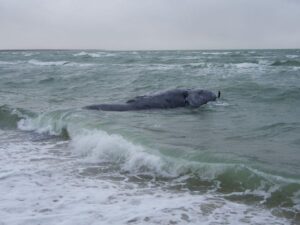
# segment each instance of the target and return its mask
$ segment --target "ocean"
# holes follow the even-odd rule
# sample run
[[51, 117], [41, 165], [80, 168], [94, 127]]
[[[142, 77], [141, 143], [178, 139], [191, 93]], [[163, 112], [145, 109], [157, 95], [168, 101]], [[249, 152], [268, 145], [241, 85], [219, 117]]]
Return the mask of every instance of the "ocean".
[[[264, 224], [300, 224], [300, 50], [287, 50], [133, 51], [75, 50], [36, 50], [0, 51], [0, 225], [15, 225], [62, 224], [66, 225], [107, 224]], [[221, 91], [221, 98], [195, 109], [183, 108], [116, 112], [85, 110], [84, 106], [103, 103], [122, 103], [136, 96], [153, 94], [177, 88], [188, 88], [206, 89], [215, 92]]]

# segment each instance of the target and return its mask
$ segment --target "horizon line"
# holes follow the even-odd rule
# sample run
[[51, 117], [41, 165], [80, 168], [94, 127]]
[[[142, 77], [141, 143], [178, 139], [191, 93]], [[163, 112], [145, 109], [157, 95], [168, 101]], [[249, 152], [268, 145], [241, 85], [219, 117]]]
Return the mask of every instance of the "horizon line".
[[142, 51], [192, 51], [229, 51], [250, 50], [300, 50], [300, 48], [296, 47], [297, 48], [223, 48], [197, 49], [122, 49], [114, 50], [110, 49], [92, 48], [18, 48], [0, 49], [0, 51]]

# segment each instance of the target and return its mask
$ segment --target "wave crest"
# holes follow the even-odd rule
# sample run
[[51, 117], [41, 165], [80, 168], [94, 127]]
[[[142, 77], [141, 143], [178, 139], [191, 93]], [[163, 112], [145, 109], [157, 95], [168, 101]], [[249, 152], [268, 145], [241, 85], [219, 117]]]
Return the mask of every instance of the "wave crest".
[[65, 61], [40, 61], [38, 60], [32, 59], [27, 62], [30, 64], [40, 66], [56, 66], [65, 65], [71, 62]]
[[[124, 173], [130, 176], [142, 176], [149, 180], [149, 176], [158, 179], [166, 180], [173, 186], [180, 186], [192, 190], [200, 190], [212, 187], [223, 195], [229, 195], [231, 199], [240, 196], [245, 199], [250, 195], [256, 196], [261, 203], [272, 206], [277, 206], [283, 203], [291, 207], [298, 207], [299, 193], [296, 191], [300, 189], [300, 181], [295, 179], [290, 179], [273, 175], [254, 169], [242, 164], [210, 163], [198, 161], [193, 161], [181, 158], [171, 157], [163, 154], [158, 150], [149, 148], [138, 143], [135, 143], [118, 134], [111, 134], [100, 129], [90, 128], [85, 124], [78, 123], [78, 117], [74, 117], [71, 111], [55, 111], [42, 114], [36, 117], [26, 118], [22, 118], [18, 123], [18, 127], [23, 130], [29, 130], [41, 133], [64, 136], [66, 133], [70, 139], [69, 146], [70, 150], [84, 161], [90, 163], [102, 164], [106, 166], [108, 171], [113, 171], [117, 168], [120, 173]], [[278, 196], [286, 196], [284, 199], [278, 198]]]
[[300, 67], [300, 61], [294, 60], [279, 60], [281, 61], [276, 61], [271, 64], [271, 66], [287, 66]]
[[17, 128], [17, 125], [19, 121], [23, 119], [28, 118], [34, 114], [30, 112], [20, 108], [12, 108], [7, 105], [3, 105], [1, 106], [0, 107], [0, 128]]

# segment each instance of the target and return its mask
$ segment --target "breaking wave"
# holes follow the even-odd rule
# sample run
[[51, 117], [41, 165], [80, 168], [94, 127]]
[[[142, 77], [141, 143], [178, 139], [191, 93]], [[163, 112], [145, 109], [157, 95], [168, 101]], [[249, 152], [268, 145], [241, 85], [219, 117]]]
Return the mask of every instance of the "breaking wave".
[[89, 52], [81, 51], [81, 52], [73, 54], [73, 56], [78, 57], [87, 57], [96, 58], [111, 56], [115, 56], [115, 54], [106, 52]]
[[34, 114], [26, 110], [18, 108], [12, 108], [7, 105], [3, 105], [1, 106], [0, 107], [0, 128], [2, 129], [17, 128], [17, 125], [20, 120], [27, 118], [30, 116], [33, 116]]
[[97, 53], [92, 53], [88, 52], [90, 53], [86, 52], [82, 51], [82, 52], [74, 54], [72, 55], [76, 57], [77, 56], [83, 56], [92, 57], [96, 58], [101, 57], [101, 54]]
[[208, 52], [202, 52], [203, 55], [228, 55], [233, 53], [229, 51], [224, 51], [218, 52], [210, 51]]
[[299, 207], [300, 195], [298, 191], [300, 187], [300, 181], [296, 179], [286, 178], [261, 171], [242, 164], [224, 163], [216, 163], [196, 161], [170, 156], [163, 154], [157, 149], [153, 149], [131, 141], [125, 137], [119, 134], [107, 132], [98, 128], [89, 127], [86, 123], [82, 122], [70, 111], [56, 111], [45, 113], [32, 117], [15, 117], [13, 113], [6, 113], [6, 116], [11, 117], [13, 122], [17, 122], [17, 127], [21, 130], [60, 136], [69, 139], [69, 147], [73, 153], [79, 157], [84, 161], [90, 163], [103, 163], [109, 167], [118, 168], [119, 172], [131, 176], [154, 177], [157, 179], [166, 179], [173, 185], [179, 185], [192, 190], [212, 189], [229, 198], [240, 198], [245, 200], [250, 196], [255, 197], [261, 203], [271, 207], [278, 207], [282, 205], [291, 208]]
[[65, 61], [41, 61], [33, 59], [32, 59], [27, 62], [30, 64], [40, 66], [59, 66], [68, 64], [71, 62]]

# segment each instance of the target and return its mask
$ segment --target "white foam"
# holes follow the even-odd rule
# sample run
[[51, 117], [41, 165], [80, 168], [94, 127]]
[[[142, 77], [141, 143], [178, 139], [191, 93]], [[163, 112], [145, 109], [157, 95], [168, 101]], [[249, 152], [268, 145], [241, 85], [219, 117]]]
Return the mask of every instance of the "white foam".
[[70, 63], [67, 61], [41, 61], [32, 59], [28, 61], [29, 64], [41, 66], [55, 66], [64, 65]]
[[185, 190], [178, 190], [174, 191], [159, 185], [151, 185], [141, 186], [137, 183], [130, 182], [126, 180], [114, 181], [105, 180], [87, 176], [80, 173], [86, 169], [87, 165], [83, 164], [72, 156], [64, 155], [69, 150], [61, 147], [58, 143], [54, 144], [46, 142], [41, 143], [25, 141], [2, 144], [0, 146], [2, 156], [0, 160], [1, 165], [0, 174], [0, 192], [1, 196], [0, 207], [0, 223], [14, 225], [62, 224], [67, 225], [104, 224], [196, 224], [289, 224], [287, 220], [273, 216], [270, 211], [256, 206], [249, 206], [228, 201], [221, 197], [211, 194], [193, 194]]
[[224, 52], [202, 52], [203, 55], [228, 55], [233, 53], [229, 51], [228, 51]]
[[[132, 143], [121, 136], [98, 130], [80, 130], [70, 127], [69, 132], [72, 139], [68, 142], [31, 142], [21, 138], [13, 140], [17, 135], [13, 134], [9, 142], [0, 137], [0, 149], [2, 155], [0, 159], [0, 193], [2, 197], [0, 203], [0, 223], [13, 225], [22, 224], [62, 224], [66, 225], [93, 224], [188, 224], [289, 224], [287, 220], [273, 216], [269, 210], [254, 206], [241, 204], [228, 201], [213, 192], [209, 194], [192, 194], [187, 189], [176, 190], [168, 188], [171, 182], [165, 185], [150, 182], [146, 185], [140, 185], [134, 182], [129, 182], [125, 175], [109, 171], [93, 172], [97, 174], [91, 176], [84, 173], [92, 164], [94, 168], [101, 167], [101, 163], [117, 163], [123, 171], [130, 172], [130, 176], [142, 173], [154, 175], [161, 174], [168, 177], [177, 175], [181, 172], [194, 171], [210, 179], [215, 177], [226, 169], [226, 165], [213, 165], [207, 164], [200, 167], [198, 163], [189, 162], [187, 169], [185, 161], [182, 166], [178, 160], [174, 164], [151, 149]], [[27, 120], [28, 124], [24, 125], [25, 129], [35, 129], [46, 128], [45, 114], [39, 118]], [[121, 176], [118, 180], [111, 180], [106, 178], [112, 176]], [[177, 179], [179, 183], [190, 177], [186, 176]], [[47, 132], [56, 130], [49, 126]], [[100, 177], [106, 177], [105, 181]]]
[[113, 54], [110, 54], [102, 52], [96, 52], [98, 53], [94, 52], [87, 52], [83, 51], [78, 53], [76, 53], [72, 55], [76, 57], [81, 56], [87, 56], [95, 58], [97, 58], [105, 56], [113, 56]]
[[21, 119], [18, 123], [18, 129], [26, 131], [34, 131], [38, 133], [44, 133], [52, 135], [60, 135], [65, 128], [66, 128], [71, 139], [70, 146], [74, 153], [81, 156], [85, 162], [107, 162], [115, 164], [119, 166], [121, 170], [133, 174], [147, 174], [152, 176], [173, 177], [190, 172], [197, 174], [201, 179], [212, 180], [227, 169], [232, 167], [234, 165], [223, 164], [203, 163], [187, 161], [182, 159], [173, 159], [160, 154], [156, 149], [148, 149], [141, 145], [132, 142], [117, 134], [108, 134], [107, 132], [100, 130], [87, 130], [81, 127], [80, 123], [74, 123], [68, 116], [68, 112], [60, 112], [55, 112], [42, 114], [35, 118], [27, 118]]
[[259, 64], [255, 63], [240, 63], [236, 64], [237, 69], [238, 68], [243, 68], [241, 69], [245, 68], [248, 68], [259, 67]]
[[[69, 129], [69, 133], [72, 139], [70, 145], [71, 151], [83, 158], [84, 162], [95, 163], [110, 163], [119, 167], [121, 171], [134, 175], [146, 174], [155, 177], [174, 178], [182, 176], [184, 174], [192, 174], [203, 180], [211, 181], [227, 171], [235, 170], [250, 170], [252, 173], [264, 178], [265, 180], [269, 180], [273, 183], [284, 184], [292, 182], [296, 182], [296, 180], [290, 180], [282, 178], [282, 181], [278, 178], [240, 164], [216, 163], [208, 163], [168, 157], [162, 154], [158, 151], [154, 149], [150, 149], [144, 146], [131, 142], [120, 135], [114, 134], [110, 134], [104, 131], [98, 130], [88, 130], [80, 131], [76, 129], [73, 131]], [[221, 103], [221, 106], [227, 106], [227, 103]]]
[[85, 161], [94, 162], [108, 162], [118, 164], [120, 165], [122, 170], [133, 173], [150, 173], [153, 175], [167, 176], [168, 177], [177, 175], [175, 169], [172, 173], [168, 169], [168, 161], [164, 160], [162, 156], [153, 154], [155, 150], [151, 150], [151, 154], [147, 152], [147, 149], [142, 146], [132, 143], [121, 136], [116, 134], [108, 134], [107, 132], [100, 130], [86, 130], [81, 127], [79, 123], [73, 124], [68, 118], [68, 112], [58, 112], [47, 113], [41, 114], [35, 118], [28, 117], [20, 120], [17, 124], [20, 130], [29, 131], [34, 131], [38, 133], [46, 133], [52, 135], [60, 135], [64, 129], [67, 129], [71, 139], [70, 145], [74, 153], [75, 153], [85, 158]]
[[300, 67], [293, 67], [293, 70], [296, 71], [300, 70]]
[[[134, 143], [120, 135], [116, 134], [110, 134], [102, 130], [84, 128], [84, 124], [79, 121], [83, 121], [76, 114], [72, 114], [68, 111], [57, 111], [41, 114], [35, 118], [27, 117], [21, 114], [17, 111], [12, 112], [24, 118], [17, 123], [18, 129], [26, 131], [34, 131], [38, 133], [44, 133], [52, 135], [61, 135], [66, 129], [71, 140], [70, 145], [72, 152], [80, 156], [84, 161], [93, 163], [104, 162], [108, 162], [119, 166], [121, 170], [133, 174], [148, 174], [152, 176], [171, 177], [175, 177], [189, 173], [196, 175], [203, 180], [213, 180], [221, 174], [229, 170], [245, 169], [258, 176], [277, 184], [299, 183], [299, 181], [270, 175], [255, 169], [247, 167], [242, 164], [214, 163], [208, 163], [168, 157], [161, 154], [158, 150], [148, 148], [137, 143]], [[211, 107], [220, 106], [225, 107], [230, 106], [228, 103], [221, 101], [210, 103]]]
[[221, 106], [226, 107], [231, 105], [227, 102], [222, 101], [218, 100], [219, 101], [211, 102], [211, 104], [217, 106]]
[[294, 59], [299, 57], [299, 55], [286, 55], [287, 58]]
[[[171, 158], [160, 154], [157, 150], [148, 148], [132, 142], [117, 134], [110, 134], [101, 130], [87, 130], [81, 127], [80, 123], [74, 123], [68, 116], [68, 112], [55, 112], [48, 114], [42, 114], [35, 118], [29, 118], [21, 119], [18, 123], [18, 128], [27, 131], [34, 131], [40, 133], [44, 133], [52, 135], [60, 135], [66, 128], [71, 139], [70, 146], [73, 152], [81, 157], [84, 161], [93, 163], [104, 162], [108, 162], [117, 165], [123, 171], [133, 174], [147, 174], [152, 176], [167, 177], [176, 177], [182, 174], [191, 173], [195, 174], [204, 180], [213, 180], [228, 169], [234, 168], [238, 165], [215, 163], [194, 162], [176, 158]], [[222, 107], [227, 105], [222, 103]]]
[[169, 177], [178, 175], [175, 172], [171, 173], [166, 167], [168, 162], [164, 161], [163, 156], [156, 155], [151, 152], [151, 154], [142, 146], [134, 144], [128, 141], [119, 135], [113, 134], [109, 134], [101, 130], [87, 131], [79, 134], [71, 134], [72, 139], [71, 144], [72, 149], [78, 154], [85, 157], [87, 161], [94, 162], [105, 162], [116, 163], [122, 167], [120, 168], [124, 171], [134, 173], [145, 173], [154, 175], [156, 174], [165, 176]]
[[30, 57], [31, 56], [41, 54], [38, 52], [22, 52], [22, 54], [26, 57]]
[[200, 180], [206, 180], [210, 181], [214, 180], [222, 174], [226, 173], [226, 171], [249, 170], [254, 174], [274, 184], [273, 187], [274, 189], [266, 187], [262, 181], [262, 187], [251, 191], [254, 196], [264, 196], [267, 200], [271, 193], [277, 191], [281, 184], [298, 183], [294, 180], [290, 180], [279, 177], [269, 175], [254, 169], [242, 165], [215, 163], [206, 163], [189, 161], [182, 159], [166, 157], [157, 151], [132, 142], [117, 134], [110, 134], [104, 131], [96, 129], [92, 130], [86, 130], [78, 123], [72, 126], [72, 121], [68, 117], [68, 112], [61, 112], [57, 111], [47, 114], [42, 114], [35, 118], [29, 118], [20, 120], [18, 127], [23, 130], [33, 130], [40, 133], [46, 133], [56, 135], [61, 134], [62, 130], [67, 128], [71, 139], [67, 150], [77, 157], [79, 162], [98, 164], [105, 165], [106, 169], [111, 170], [112, 167], [116, 169], [117, 173], [124, 172], [132, 176], [148, 175], [154, 178], [170, 178], [177, 184], [177, 178], [183, 182], [191, 177], [190, 175], [199, 177]]
[[51, 135], [59, 135], [62, 133], [63, 129], [65, 129], [68, 123], [67, 124], [68, 121], [64, 118], [69, 114], [66, 110], [66, 112], [62, 112], [56, 111], [58, 112], [47, 113], [43, 113], [38, 116], [33, 118], [27, 116], [23, 116], [26, 118], [21, 119], [17, 124], [18, 129], [26, 131], [34, 131], [38, 133], [47, 133]]
[[74, 54], [72, 55], [75, 56], [83, 56], [87, 55], [87, 53], [83, 51], [82, 52]]

